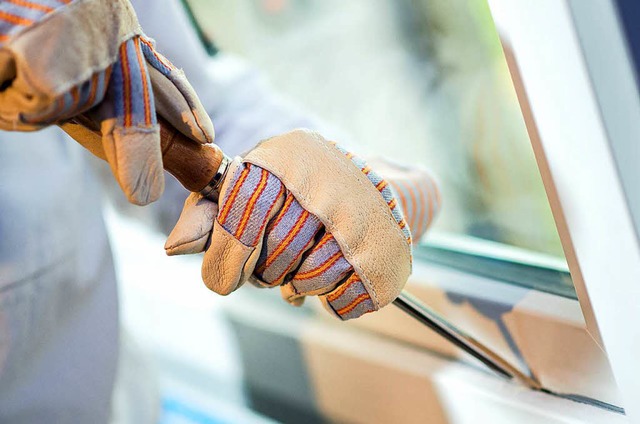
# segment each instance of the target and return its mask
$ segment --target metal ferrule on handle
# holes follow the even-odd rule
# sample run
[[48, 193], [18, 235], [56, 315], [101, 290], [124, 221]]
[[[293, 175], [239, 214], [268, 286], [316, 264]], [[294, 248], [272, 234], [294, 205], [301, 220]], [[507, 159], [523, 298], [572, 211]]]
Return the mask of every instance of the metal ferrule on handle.
[[223, 156], [219, 166], [215, 174], [209, 183], [202, 189], [199, 192], [202, 196], [214, 202], [218, 202], [218, 200], [222, 183], [226, 177], [231, 161], [231, 159], [223, 153]]

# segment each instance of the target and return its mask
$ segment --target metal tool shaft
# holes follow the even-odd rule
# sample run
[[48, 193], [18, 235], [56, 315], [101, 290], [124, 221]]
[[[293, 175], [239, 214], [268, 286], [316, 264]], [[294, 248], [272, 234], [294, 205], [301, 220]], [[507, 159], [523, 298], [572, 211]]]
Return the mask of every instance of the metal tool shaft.
[[519, 381], [528, 387], [537, 390], [541, 389], [541, 385], [535, 379], [524, 374], [516, 368], [504, 360], [502, 357], [486, 346], [456, 327], [406, 291], [404, 291], [393, 302], [396, 306], [452, 343], [484, 364], [489, 368], [501, 376]]

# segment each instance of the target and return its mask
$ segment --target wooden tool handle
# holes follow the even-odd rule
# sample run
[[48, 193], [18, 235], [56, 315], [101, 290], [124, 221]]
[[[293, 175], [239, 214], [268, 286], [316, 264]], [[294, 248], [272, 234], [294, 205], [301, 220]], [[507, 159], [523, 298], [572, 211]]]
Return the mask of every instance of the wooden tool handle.
[[224, 157], [222, 150], [214, 145], [203, 145], [193, 141], [177, 130], [164, 119], [158, 116], [158, 121], [160, 125], [161, 145], [164, 169], [170, 173], [189, 191], [196, 192], [203, 190], [216, 174]]
[[[164, 169], [170, 173], [188, 190], [194, 192], [201, 192], [215, 177], [224, 159], [224, 154], [218, 147], [212, 144], [204, 145], [190, 139], [176, 129], [162, 117], [158, 116], [158, 122], [160, 126], [161, 148]], [[78, 132], [73, 128], [82, 128], [82, 131], [88, 130], [97, 136], [102, 137], [99, 125], [86, 115], [79, 115], [69, 122], [72, 126], [62, 128], [75, 138], [73, 134]], [[100, 149], [95, 151], [90, 149], [94, 154], [102, 159], [106, 160], [105, 152]], [[86, 136], [79, 133], [78, 136]]]

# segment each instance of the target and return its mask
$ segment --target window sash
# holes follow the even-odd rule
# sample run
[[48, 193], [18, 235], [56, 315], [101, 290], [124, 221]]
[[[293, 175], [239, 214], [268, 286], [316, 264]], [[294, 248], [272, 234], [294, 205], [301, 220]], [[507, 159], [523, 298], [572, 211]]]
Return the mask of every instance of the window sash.
[[[589, 334], [606, 350], [622, 397], [622, 404], [631, 420], [640, 420], [640, 405], [635, 401], [640, 389], [640, 363], [636, 360], [640, 347], [640, 327], [629, 324], [638, 320], [637, 306], [640, 300], [640, 247], [631, 212], [632, 205], [625, 196], [623, 183], [614, 151], [622, 137], [632, 137], [637, 141], [640, 136], [638, 128], [619, 128], [630, 120], [640, 122], [640, 108], [633, 68], [626, 54], [626, 46], [616, 14], [615, 6], [611, 1], [593, 2], [545, 0], [530, 2], [523, 0], [490, 0], [490, 6], [505, 48], [536, 155], [550, 199]], [[601, 95], [604, 89], [617, 100], [613, 105]], [[616, 123], [607, 120], [615, 110], [619, 119]], [[584, 37], [585, 31], [593, 31], [592, 37]]]

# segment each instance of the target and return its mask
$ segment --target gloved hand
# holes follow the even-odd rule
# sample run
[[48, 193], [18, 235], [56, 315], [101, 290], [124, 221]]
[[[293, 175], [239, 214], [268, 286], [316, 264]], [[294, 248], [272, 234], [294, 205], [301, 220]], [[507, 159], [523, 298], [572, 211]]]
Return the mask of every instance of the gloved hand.
[[52, 124], [60, 124], [72, 118], [91, 124], [103, 134], [101, 138], [79, 125], [67, 122], [62, 126], [69, 134], [95, 154], [108, 160], [115, 176], [129, 200], [137, 204], [146, 204], [157, 199], [164, 189], [164, 178], [156, 111], [188, 137], [201, 143], [213, 142], [213, 125], [183, 73], [155, 50], [152, 41], [143, 35], [129, 0], [5, 0], [0, 3], [0, 129], [19, 131], [37, 130]]
[[[411, 224], [417, 238], [426, 228], [439, 208], [439, 197], [433, 180], [426, 174], [396, 167], [392, 169], [395, 190], [363, 161], [314, 133], [298, 130], [263, 142], [241, 159], [235, 159], [221, 190], [220, 206], [194, 193], [187, 200], [180, 218], [164, 246], [169, 255], [205, 252], [202, 273], [206, 286], [223, 296], [237, 289], [248, 279], [262, 287], [280, 286], [283, 297], [292, 304], [301, 304], [305, 296], [318, 295], [327, 309], [342, 319], [350, 319], [381, 308], [397, 297], [409, 276], [411, 267]], [[407, 224], [403, 210], [411, 215], [413, 222]]]

